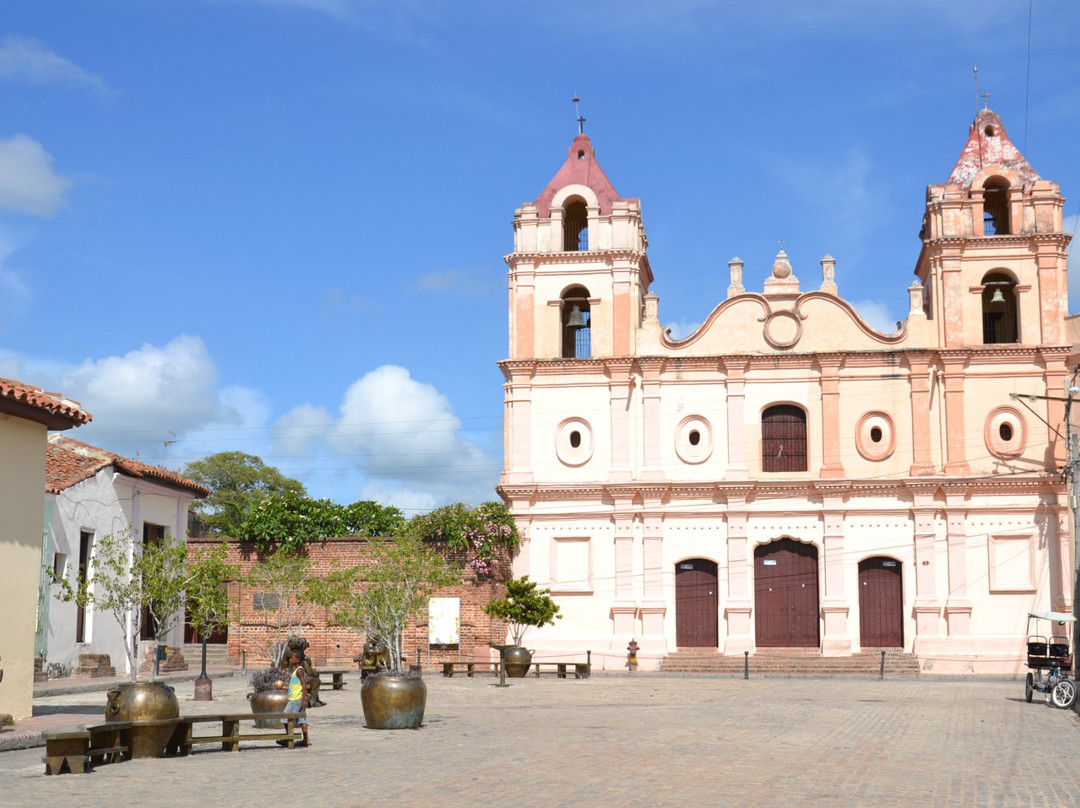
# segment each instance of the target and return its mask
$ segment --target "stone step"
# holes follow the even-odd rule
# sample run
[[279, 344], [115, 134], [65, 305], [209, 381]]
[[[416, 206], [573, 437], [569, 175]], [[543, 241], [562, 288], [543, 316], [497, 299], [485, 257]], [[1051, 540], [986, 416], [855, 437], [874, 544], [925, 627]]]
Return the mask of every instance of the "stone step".
[[[809, 676], [881, 675], [881, 650], [868, 650], [841, 657], [823, 657], [817, 649], [763, 649], [749, 655], [749, 675]], [[743, 675], [747, 660], [741, 655], [723, 656], [713, 649], [681, 649], [663, 660], [661, 670], [670, 673], [713, 673], [719, 675]], [[887, 676], [919, 676], [918, 660], [914, 655], [898, 650], [886, 649], [884, 671]]]
[[[223, 667], [229, 665], [227, 645], [223, 643], [207, 643], [207, 666]], [[189, 643], [182, 646], [182, 652], [189, 665], [201, 669], [202, 651], [202, 643]]]

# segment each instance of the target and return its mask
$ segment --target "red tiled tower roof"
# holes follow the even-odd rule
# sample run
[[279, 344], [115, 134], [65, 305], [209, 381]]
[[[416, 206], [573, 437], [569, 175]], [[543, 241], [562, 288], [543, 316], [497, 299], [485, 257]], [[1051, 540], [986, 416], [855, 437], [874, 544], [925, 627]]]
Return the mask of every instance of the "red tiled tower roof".
[[988, 108], [978, 112], [970, 128], [968, 140], [948, 180], [949, 184], [969, 189], [975, 176], [987, 165], [999, 165], [1015, 171], [1025, 184], [1039, 180], [1039, 176], [1007, 135], [999, 117]]

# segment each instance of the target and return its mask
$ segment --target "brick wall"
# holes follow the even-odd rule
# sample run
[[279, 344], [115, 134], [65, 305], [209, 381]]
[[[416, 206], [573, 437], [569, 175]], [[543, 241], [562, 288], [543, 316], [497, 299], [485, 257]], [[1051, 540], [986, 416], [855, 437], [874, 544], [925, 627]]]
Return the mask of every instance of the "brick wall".
[[[437, 590], [435, 597], [460, 597], [460, 649], [456, 646], [428, 648], [427, 617], [426, 611], [407, 625], [403, 645], [406, 662], [415, 665], [417, 648], [421, 648], [421, 663], [425, 668], [440, 662], [461, 659], [495, 659], [498, 655], [488, 646], [506, 641], [506, 621], [494, 620], [481, 611], [481, 607], [494, 597], [504, 594], [504, 583], [510, 576], [510, 561], [508, 553], [496, 562], [494, 575], [479, 581], [466, 564], [467, 554], [443, 551], [444, 558], [465, 568], [465, 581], [460, 585]], [[308, 653], [317, 667], [353, 667], [352, 657], [359, 653], [366, 638], [362, 633], [328, 625], [325, 610], [317, 609], [300, 633], [310, 642]], [[324, 575], [335, 567], [348, 567], [363, 563], [368, 556], [368, 542], [361, 538], [330, 538], [307, 543], [301, 552], [310, 559], [315, 575]], [[227, 644], [230, 663], [240, 664], [242, 650], [246, 650], [248, 669], [262, 667], [266, 662], [265, 656], [255, 643], [230, 626]], [[258, 613], [254, 608], [255, 589], [233, 581], [230, 585], [230, 600], [241, 605], [240, 618], [246, 625], [255, 625]], [[228, 542], [228, 561], [246, 572], [262, 555], [247, 543]], [[220, 544], [221, 539], [189, 537], [188, 542], [189, 557]]]

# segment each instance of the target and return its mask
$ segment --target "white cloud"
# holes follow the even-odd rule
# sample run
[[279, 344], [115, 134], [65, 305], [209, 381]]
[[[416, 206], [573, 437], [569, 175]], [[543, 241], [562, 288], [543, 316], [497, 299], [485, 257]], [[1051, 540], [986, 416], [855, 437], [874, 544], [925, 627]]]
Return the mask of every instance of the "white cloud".
[[132, 441], [156, 440], [170, 431], [180, 433], [222, 418], [223, 408], [216, 389], [217, 370], [201, 338], [184, 335], [176, 338], [163, 347], [145, 345], [124, 355], [84, 361], [81, 365], [65, 369], [59, 387], [65, 395], [79, 400], [94, 416], [94, 421], [100, 430], [113, 434], [120, 432]]
[[12, 35], [0, 40], [0, 80], [23, 82], [37, 86], [53, 84], [87, 87], [103, 95], [112, 94], [105, 82], [99, 77], [51, 51], [32, 39]]
[[678, 321], [666, 323], [663, 328], [670, 329], [669, 338], [676, 341], [682, 340], [694, 334], [701, 326], [701, 322]]
[[9, 139], [0, 141], [0, 210], [7, 209], [13, 211], [48, 217], [66, 205], [65, 194], [72, 184], [70, 179], [57, 175], [52, 168], [52, 158], [39, 143], [25, 135], [16, 135]]
[[414, 380], [406, 368], [388, 365], [370, 371], [346, 390], [336, 418], [324, 409], [307, 404], [294, 408], [273, 425], [281, 448], [295, 454], [302, 446], [310, 454], [328, 453], [340, 466], [342, 460], [365, 475], [356, 498], [372, 498], [404, 508], [427, 508], [459, 500], [473, 503], [492, 498], [501, 458], [490, 456], [461, 434], [461, 425], [447, 398], [430, 385]]
[[886, 304], [880, 301], [866, 301], [854, 302], [850, 303], [857, 311], [864, 321], [873, 328], [885, 334], [892, 334], [896, 332], [898, 320]]

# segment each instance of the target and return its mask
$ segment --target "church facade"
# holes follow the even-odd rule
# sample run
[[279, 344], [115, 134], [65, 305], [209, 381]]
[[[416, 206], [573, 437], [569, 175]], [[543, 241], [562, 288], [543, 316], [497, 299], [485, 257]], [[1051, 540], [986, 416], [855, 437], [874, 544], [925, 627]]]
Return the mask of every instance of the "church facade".
[[516, 210], [509, 266], [509, 357], [500, 363], [505, 379], [505, 461], [498, 491], [514, 513], [523, 540], [513, 570], [550, 588], [564, 617], [526, 637], [539, 659], [577, 656], [590, 649], [595, 668], [622, 668], [630, 640], [638, 642], [641, 669], [656, 669], [677, 649], [711, 649], [728, 656], [778, 647], [841, 657], [869, 649], [896, 648], [915, 654], [923, 671], [1004, 673], [1020, 671], [1027, 611], [1072, 609], [1072, 560], [1067, 499], [1063, 482], [1065, 399], [1072, 384], [1066, 323], [1066, 247], [1060, 188], [1036, 174], [991, 110], [980, 111], [947, 182], [928, 186], [920, 255], [907, 294], [909, 312], [894, 334], [875, 331], [841, 295], [833, 257], [825, 256], [811, 283], [798, 278], [782, 249], [761, 289], [747, 286], [739, 259], [731, 260], [728, 292], [693, 335], [674, 341], [662, 326], [639, 199], [620, 197], [600, 167], [588, 136], [575, 137], [566, 161], [536, 200]]

